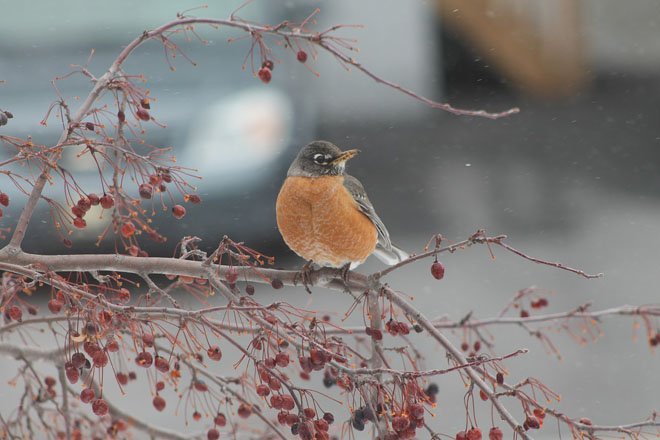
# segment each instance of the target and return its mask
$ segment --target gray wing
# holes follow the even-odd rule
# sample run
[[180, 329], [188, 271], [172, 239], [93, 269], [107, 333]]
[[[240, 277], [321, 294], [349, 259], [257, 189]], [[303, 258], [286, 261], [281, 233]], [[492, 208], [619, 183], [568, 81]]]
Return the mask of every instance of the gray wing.
[[378, 232], [378, 241], [385, 249], [391, 251], [392, 247], [391, 239], [387, 230], [381, 219], [377, 215], [371, 202], [368, 197], [364, 188], [360, 181], [354, 177], [349, 175], [344, 175], [344, 185], [357, 203], [361, 210], [374, 224]]

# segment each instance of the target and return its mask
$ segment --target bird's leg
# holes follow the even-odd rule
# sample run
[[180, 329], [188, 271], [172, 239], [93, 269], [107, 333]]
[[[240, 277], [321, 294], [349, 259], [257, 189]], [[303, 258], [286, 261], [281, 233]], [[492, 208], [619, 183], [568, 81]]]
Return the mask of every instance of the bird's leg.
[[350, 262], [339, 268], [339, 273], [343, 282], [345, 287], [345, 291], [351, 293], [349, 286], [349, 281], [350, 269], [351, 263]]
[[306, 291], [310, 294], [312, 293], [309, 287], [311, 284], [311, 275], [314, 270], [313, 267], [313, 261], [309, 259], [302, 268], [300, 272], [296, 273], [293, 281], [295, 286], [297, 284], [298, 280], [302, 281], [303, 286], [304, 286]]

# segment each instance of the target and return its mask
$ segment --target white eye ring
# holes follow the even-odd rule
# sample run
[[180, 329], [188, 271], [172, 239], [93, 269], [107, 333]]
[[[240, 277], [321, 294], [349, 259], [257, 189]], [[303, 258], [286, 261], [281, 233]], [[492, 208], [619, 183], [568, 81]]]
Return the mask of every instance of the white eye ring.
[[328, 159], [327, 155], [321, 154], [322, 153], [318, 153], [313, 156], [313, 159], [315, 163], [320, 165], [324, 165], [328, 163], [327, 160]]

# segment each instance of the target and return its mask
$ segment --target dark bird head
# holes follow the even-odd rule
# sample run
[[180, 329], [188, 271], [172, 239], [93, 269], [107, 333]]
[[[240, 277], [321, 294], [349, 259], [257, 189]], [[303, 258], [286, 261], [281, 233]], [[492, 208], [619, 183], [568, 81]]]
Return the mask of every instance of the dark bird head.
[[328, 175], [344, 175], [346, 161], [356, 156], [360, 150], [351, 150], [343, 151], [333, 144], [326, 141], [313, 141], [302, 148], [290, 167], [287, 174], [289, 176], [318, 177]]

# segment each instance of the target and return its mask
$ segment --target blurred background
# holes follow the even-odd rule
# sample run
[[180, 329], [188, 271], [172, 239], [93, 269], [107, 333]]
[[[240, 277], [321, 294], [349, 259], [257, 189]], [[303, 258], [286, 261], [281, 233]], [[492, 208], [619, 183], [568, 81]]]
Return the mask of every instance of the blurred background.
[[[303, 263], [285, 248], [275, 226], [274, 201], [289, 164], [301, 146], [314, 139], [328, 139], [343, 148], [360, 148], [363, 153], [349, 164], [349, 172], [361, 180], [395, 241], [410, 252], [419, 251], [435, 232], [457, 241], [483, 227], [491, 234], [507, 233], [512, 243], [530, 254], [605, 274], [603, 279], [589, 281], [499, 253], [493, 262], [483, 248], [443, 258], [448, 272], [442, 283], [431, 279], [426, 263], [406, 267], [391, 277], [390, 284], [411, 294], [429, 316], [494, 316], [517, 290], [534, 284], [553, 291], [549, 311], [562, 311], [592, 300], [597, 309], [623, 304], [657, 303], [658, 231], [660, 220], [660, 4], [654, 0], [639, 0], [633, 3], [608, 0], [534, 2], [525, 0], [351, 1], [254, 1], [239, 14], [258, 22], [300, 21], [319, 6], [317, 30], [336, 24], [363, 24], [363, 29], [344, 29], [340, 34], [358, 39], [360, 61], [377, 74], [428, 97], [464, 108], [498, 111], [520, 106], [522, 113], [502, 120], [462, 117], [429, 108], [354, 71], [347, 72], [326, 53], [307, 63], [321, 75], [317, 78], [289, 54], [278, 50], [272, 83], [265, 85], [241, 67], [249, 46], [248, 40], [227, 44], [228, 30], [201, 32], [210, 47], [181, 41], [182, 48], [197, 64], [197, 68], [178, 58], [171, 73], [159, 44], [152, 42], [139, 49], [126, 66], [127, 73], [143, 73], [155, 102], [151, 113], [168, 127], [147, 129], [146, 140], [155, 145], [172, 145], [181, 165], [199, 169], [202, 206], [191, 208], [183, 221], [170, 221], [168, 214], [155, 218], [169, 242], [148, 250], [169, 256], [181, 235], [202, 235], [207, 249], [213, 249], [224, 234], [277, 256], [280, 266], [297, 267]], [[66, 9], [57, 3], [41, 0], [3, 5], [0, 39], [0, 107], [15, 116], [0, 133], [54, 143], [59, 133], [56, 121], [43, 128], [38, 122], [56, 96], [49, 81], [70, 71], [70, 64], [85, 64], [93, 47], [89, 70], [99, 76], [126, 43], [143, 30], [156, 27], [195, 3], [187, 1], [103, 2], [90, 7], [88, 2], [71, 1]], [[658, 355], [650, 352], [642, 334], [635, 344], [630, 319], [612, 318], [602, 322], [603, 336], [596, 342], [582, 347], [563, 334], [552, 336], [564, 355], [560, 362], [517, 328], [493, 328], [500, 354], [525, 345], [532, 353], [510, 362], [513, 383], [529, 375], [540, 377], [562, 396], [561, 411], [605, 424], [627, 423], [644, 418], [659, 405]], [[45, 210], [31, 226], [28, 250], [62, 252]], [[462, 406], [442, 403], [437, 410], [441, 429], [452, 434], [464, 425]], [[292, 300], [319, 308], [348, 309], [348, 298], [325, 294], [302, 297], [292, 290]], [[75, 107], [75, 97], [85, 96], [91, 87], [87, 79], [78, 75], [58, 84]], [[92, 244], [103, 225], [102, 220], [74, 236], [75, 251], [96, 252]], [[459, 402], [464, 391], [452, 376], [441, 379], [440, 402]], [[224, 18], [241, 2], [227, 1], [190, 14]], [[93, 168], [78, 164], [72, 155], [68, 166], [90, 179], [82, 185], [96, 192]], [[3, 218], [3, 226], [14, 225], [20, 203]], [[3, 179], [1, 189], [18, 201], [21, 196]], [[446, 365], [441, 352], [427, 359], [430, 366]], [[366, 273], [381, 266], [370, 261], [359, 270]], [[536, 438], [556, 438], [556, 432], [549, 429]]]

